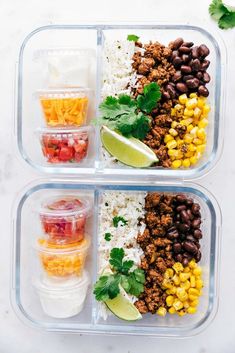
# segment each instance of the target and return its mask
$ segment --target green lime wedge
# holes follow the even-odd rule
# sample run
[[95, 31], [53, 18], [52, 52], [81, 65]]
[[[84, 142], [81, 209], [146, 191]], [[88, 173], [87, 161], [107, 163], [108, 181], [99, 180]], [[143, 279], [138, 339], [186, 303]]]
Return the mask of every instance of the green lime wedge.
[[122, 288], [120, 294], [118, 294], [118, 296], [113, 299], [108, 299], [105, 303], [111, 312], [116, 316], [121, 319], [129, 321], [133, 321], [138, 320], [142, 318], [142, 316], [138, 310], [134, 305], [129, 299], [126, 293]]
[[141, 168], [151, 166], [153, 163], [158, 162], [158, 159], [153, 151], [149, 147], [139, 140], [133, 137], [129, 138], [123, 136], [117, 132], [110, 129], [105, 126], [103, 126], [101, 130], [101, 138], [103, 145], [108, 152], [118, 160], [123, 163], [129, 166]]

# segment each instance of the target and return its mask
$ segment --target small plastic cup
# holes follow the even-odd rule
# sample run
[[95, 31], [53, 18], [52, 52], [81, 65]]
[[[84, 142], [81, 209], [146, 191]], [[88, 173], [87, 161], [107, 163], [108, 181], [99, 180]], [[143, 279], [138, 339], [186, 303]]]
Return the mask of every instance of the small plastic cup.
[[46, 199], [43, 203], [39, 213], [42, 228], [47, 238], [48, 243], [55, 245], [65, 245], [74, 243], [79, 242], [83, 240], [85, 235], [85, 231], [86, 221], [90, 214], [91, 210], [91, 206], [89, 200], [80, 199], [74, 196], [67, 195], [65, 196], [59, 196], [52, 198]]
[[54, 245], [47, 242], [47, 240], [40, 238], [36, 247], [37, 252], [43, 269], [45, 274], [51, 278], [56, 277], [68, 278], [73, 276], [80, 277], [82, 276], [86, 258], [90, 244], [90, 238], [86, 236], [82, 241], [73, 244], [63, 245]]
[[41, 128], [36, 131], [40, 141], [43, 154], [47, 162], [51, 164], [64, 164], [79, 163], [83, 161], [87, 156], [88, 148], [91, 137], [93, 130], [92, 126], [82, 126], [84, 127], [69, 129], [57, 129], [57, 130], [50, 128]]
[[34, 57], [41, 65], [40, 69], [46, 86], [51, 87], [90, 87], [90, 83], [92, 74], [91, 70], [92, 64], [95, 60], [95, 50], [88, 48], [64, 47], [56, 48], [40, 49], [36, 51]]
[[41, 278], [33, 282], [34, 287], [36, 290], [39, 296], [42, 308], [45, 314], [51, 317], [58, 318], [65, 318], [72, 317], [79, 314], [82, 311], [87, 293], [87, 291], [90, 281], [88, 273], [85, 271], [80, 279], [73, 278], [66, 280], [62, 280], [55, 278], [54, 279], [48, 278]]
[[90, 95], [91, 91], [89, 88], [59, 88], [57, 89], [46, 89], [37, 91], [39, 98], [42, 110], [46, 124], [51, 127], [68, 126], [82, 126], [86, 124], [88, 105], [90, 99]]

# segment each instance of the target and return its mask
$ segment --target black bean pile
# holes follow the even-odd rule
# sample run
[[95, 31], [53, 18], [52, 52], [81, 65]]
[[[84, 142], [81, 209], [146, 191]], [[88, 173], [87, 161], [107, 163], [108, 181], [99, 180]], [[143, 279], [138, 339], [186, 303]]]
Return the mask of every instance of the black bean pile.
[[170, 239], [174, 241], [172, 248], [173, 252], [173, 256], [175, 260], [181, 262], [185, 267], [190, 260], [194, 258], [196, 262], [199, 262], [201, 258], [201, 254], [199, 241], [202, 237], [202, 231], [200, 230], [201, 220], [200, 205], [196, 203], [190, 198], [182, 194], [175, 196], [174, 205], [174, 210], [173, 214], [174, 222], [173, 226], [168, 229], [167, 235], [168, 239]]
[[210, 94], [205, 85], [210, 82], [210, 76], [206, 71], [210, 64], [211, 61], [204, 59], [209, 55], [210, 51], [206, 45], [202, 44], [199, 46], [194, 46], [194, 42], [184, 42], [183, 38], [178, 38], [169, 44], [169, 47], [172, 51], [171, 60], [174, 67], [176, 71], [172, 79], [174, 87], [179, 94], [186, 93], [196, 92], [200, 95], [206, 97]]

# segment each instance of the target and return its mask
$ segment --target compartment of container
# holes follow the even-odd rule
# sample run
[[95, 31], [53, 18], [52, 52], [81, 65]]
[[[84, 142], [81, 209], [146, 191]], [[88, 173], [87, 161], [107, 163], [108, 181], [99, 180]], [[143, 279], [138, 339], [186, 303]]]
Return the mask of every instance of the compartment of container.
[[[182, 70], [191, 70], [198, 87], [188, 89], [186, 100], [183, 90], [179, 102], [173, 101], [174, 114], [167, 113], [172, 122], [168, 124], [160, 143], [150, 138], [155, 132], [150, 128], [150, 136], [144, 147], [133, 141], [123, 143], [117, 135], [108, 133], [100, 133], [100, 127], [96, 126], [96, 134], [92, 144], [92, 151], [89, 158], [84, 164], [79, 166], [79, 173], [96, 173], [126, 175], [141, 175], [194, 178], [208, 171], [219, 158], [223, 142], [223, 126], [225, 66], [225, 49], [217, 34], [215, 37], [202, 28], [193, 26], [175, 25], [107, 25], [81, 26], [52, 26], [41, 28], [30, 34], [23, 43], [19, 57], [17, 131], [18, 146], [23, 158], [36, 168], [46, 172], [73, 174], [78, 173], [78, 169], [72, 165], [68, 168], [61, 165], [52, 166], [45, 164], [39, 146], [35, 144], [33, 132], [40, 124], [40, 107], [32, 96], [33, 92], [43, 87], [45, 80], [41, 74], [40, 67], [44, 66], [48, 80], [47, 84], [53, 89], [63, 81], [63, 86], [69, 88], [70, 84], [63, 78], [70, 69], [75, 80], [80, 77], [80, 71], [85, 71], [89, 81], [82, 77], [80, 84], [78, 79], [77, 86], [83, 86], [87, 81], [89, 86], [97, 94], [92, 96], [86, 124], [90, 125], [92, 120], [96, 119], [104, 114], [104, 109], [99, 111], [98, 107], [108, 95], [129, 94], [132, 86], [137, 87], [135, 80], [139, 78], [138, 69], [133, 74], [132, 57], [135, 50], [143, 54], [143, 50], [134, 48], [133, 38], [140, 41], [142, 45], [157, 41], [166, 46], [177, 38], [182, 37], [187, 49], [201, 47], [199, 54], [190, 54], [197, 63], [190, 63], [190, 67]], [[123, 121], [121, 123], [124, 139], [131, 134], [138, 139], [143, 137], [144, 127], [133, 129], [129, 125], [123, 127]], [[198, 90], [200, 85], [209, 90], [209, 97], [201, 99], [201, 95], [189, 97], [189, 94]], [[88, 74], [85, 65], [84, 56], [87, 55], [92, 62]], [[180, 81], [171, 82], [174, 91], [178, 83], [183, 83], [186, 72], [181, 75]], [[179, 52], [180, 60], [185, 60], [188, 67], [187, 54]], [[196, 78], [198, 68], [192, 68], [197, 64], [203, 69], [198, 73], [204, 77]], [[179, 113], [176, 103], [181, 105], [182, 112], [179, 125]], [[111, 121], [111, 130], [118, 127]], [[137, 155], [141, 148], [141, 154], [135, 157], [133, 162], [132, 154]], [[132, 144], [132, 153], [129, 147], [125, 149], [127, 145]], [[102, 145], [101, 140], [105, 141], [106, 149]], [[176, 73], [182, 67], [175, 67]], [[146, 123], [146, 113], [142, 111]], [[156, 163], [156, 155], [161, 161]], [[72, 87], [76, 87], [76, 83], [71, 83]], [[153, 66], [151, 74], [157, 67]], [[135, 114], [140, 110], [138, 105]], [[124, 163], [118, 162], [117, 159], [121, 159]], [[132, 41], [127, 40], [129, 34]], [[113, 154], [111, 158], [107, 150]], [[91, 49], [95, 52], [93, 57]], [[76, 67], [81, 63], [81, 68]], [[209, 56], [206, 47], [210, 51]]]
[[[14, 245], [12, 291], [12, 301], [17, 314], [25, 321], [30, 324], [50, 331], [73, 332], [86, 332], [145, 335], [181, 337], [198, 333], [212, 321], [216, 313], [218, 301], [218, 277], [219, 247], [221, 220], [219, 207], [213, 196], [206, 190], [201, 187], [189, 184], [183, 185], [171, 183], [167, 184], [158, 183], [153, 185], [146, 182], [139, 183], [135, 182], [131, 186], [116, 180], [110, 180], [108, 186], [103, 180], [95, 183], [87, 179], [85, 185], [82, 181], [46, 182], [42, 181], [25, 190], [18, 199], [15, 210], [14, 227]], [[140, 260], [142, 255], [137, 240], [138, 234], [142, 234], [147, 224], [145, 220], [146, 209], [145, 200], [146, 195], [155, 193], [163, 195], [175, 201], [176, 195], [182, 195], [192, 201], [187, 201], [191, 208], [194, 201], [193, 211], [195, 215], [199, 215], [198, 203], [200, 207], [200, 221], [194, 230], [200, 228], [203, 235], [200, 239], [200, 250], [202, 257], [196, 258], [201, 269], [196, 271], [194, 280], [199, 280], [198, 284], [200, 288], [203, 280], [203, 288], [199, 298], [199, 302], [195, 299], [196, 311], [190, 309], [191, 314], [181, 315], [167, 313], [162, 314], [139, 313], [134, 322], [132, 316], [124, 320], [120, 318], [124, 314], [129, 316], [129, 309], [122, 311], [106, 301], [110, 311], [93, 294], [95, 282], [99, 280], [100, 276], [108, 276], [116, 271], [114, 267], [109, 268], [109, 262], [112, 248], [117, 248], [125, 254], [124, 260], [129, 262], [125, 274], [128, 280], [130, 273], [136, 268], [143, 270]], [[71, 261], [66, 269], [66, 273], [62, 271], [59, 263], [56, 258], [56, 266], [50, 266], [50, 271], [43, 271], [42, 260], [48, 266], [48, 259], [53, 262], [55, 260], [50, 253], [53, 249], [53, 255], [58, 256], [58, 249], [47, 248], [45, 253], [40, 253], [43, 243], [49, 245], [41, 230], [40, 218], [32, 214], [32, 210], [39, 209], [42, 201], [46, 197], [53, 197], [59, 195], [88, 199], [93, 205], [91, 214], [86, 223], [86, 232], [89, 236], [91, 242], [82, 277], [77, 273], [69, 273]], [[88, 272], [91, 282], [88, 288], [85, 301], [81, 304], [84, 294], [79, 288], [79, 279], [88, 285], [84, 277]], [[59, 251], [71, 255], [70, 249], [72, 244], [62, 245]], [[64, 303], [62, 313], [57, 313], [57, 308]], [[135, 303], [137, 299], [132, 295], [132, 302], [128, 295], [128, 301]], [[126, 293], [130, 293], [128, 287], [124, 286]], [[197, 266], [192, 264], [192, 272]], [[35, 255], [35, 242], [38, 244]], [[76, 301], [76, 292], [80, 293]], [[64, 305], [70, 299], [70, 305]], [[191, 265], [184, 263], [184, 268]], [[181, 262], [174, 259], [174, 263]], [[198, 288], [193, 285], [194, 290]]]

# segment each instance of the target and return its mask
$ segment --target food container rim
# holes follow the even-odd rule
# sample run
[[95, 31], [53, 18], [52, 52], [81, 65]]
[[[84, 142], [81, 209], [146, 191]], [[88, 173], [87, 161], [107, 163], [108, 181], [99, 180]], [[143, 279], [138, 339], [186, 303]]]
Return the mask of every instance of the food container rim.
[[64, 47], [57, 46], [56, 47], [52, 47], [43, 49], [39, 49], [35, 51], [34, 55], [34, 59], [36, 59], [36, 60], [42, 57], [50, 56], [51, 57], [60, 55], [62, 56], [67, 55], [71, 55], [82, 56], [86, 57], [89, 55], [94, 55], [95, 51], [95, 50], [91, 48], [85, 47], [79, 48], [81, 47], [63, 46]]
[[75, 95], [78, 94], [85, 93], [89, 93], [94, 90], [90, 89], [92, 88], [84, 87], [63, 87], [57, 88], [57, 87], [55, 88], [45, 88], [39, 89], [36, 91], [36, 95], [40, 97], [48, 96], [53, 95], [59, 95], [70, 94], [70, 93]]
[[[79, 201], [81, 202], [81, 206], [78, 207], [78, 206], [73, 209], [67, 210], [56, 210], [48, 208], [48, 204], [58, 201], [62, 200], [60, 199], [74, 200], [76, 197], [72, 195], [56, 195], [58, 196], [48, 197], [44, 198], [41, 202], [41, 206], [39, 209], [38, 214], [41, 216], [52, 217], [50, 218], [57, 217], [55, 218], [61, 217], [78, 216], [83, 215], [88, 216], [91, 210], [91, 205], [89, 201], [83, 197], [79, 197]], [[34, 211], [37, 212], [37, 210]]]
[[35, 132], [37, 135], [44, 134], [70, 134], [77, 133], [90, 132], [94, 130], [94, 127], [91, 125], [85, 125], [78, 127], [74, 127], [74, 128], [70, 126], [67, 128], [63, 126], [61, 128], [57, 127], [56, 128], [50, 127], [38, 127], [35, 131]]
[[[81, 287], [86, 286], [88, 286], [90, 282], [90, 279], [87, 271], [85, 269], [81, 277], [74, 278], [72, 278], [77, 280], [72, 284], [70, 284], [66, 286], [61, 287], [61, 282], [56, 283], [52, 285], [53, 284], [50, 285], [44, 282], [42, 278], [34, 279], [33, 282], [33, 286], [36, 290], [47, 293], [59, 293], [59, 294], [72, 291], [75, 291]], [[65, 281], [64, 278], [63, 281]]]
[[59, 255], [68, 255], [78, 253], [82, 253], [86, 251], [87, 251], [90, 246], [91, 242], [91, 237], [86, 234], [84, 238], [81, 242], [82, 243], [82, 242], [85, 244], [83, 244], [78, 245], [78, 242], [73, 244], [62, 245], [58, 245], [60, 246], [60, 248], [52, 247], [48, 247], [41, 245], [40, 244], [36, 242], [33, 244], [33, 248], [39, 252], [42, 253], [44, 253], [52, 255], [52, 254]]

